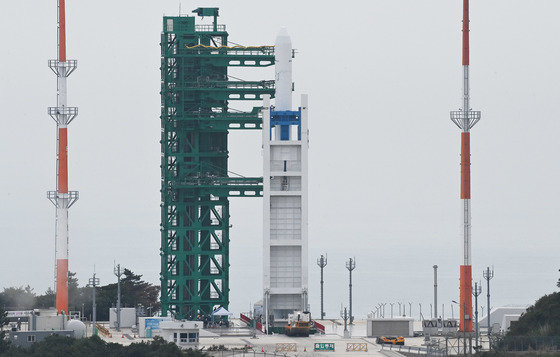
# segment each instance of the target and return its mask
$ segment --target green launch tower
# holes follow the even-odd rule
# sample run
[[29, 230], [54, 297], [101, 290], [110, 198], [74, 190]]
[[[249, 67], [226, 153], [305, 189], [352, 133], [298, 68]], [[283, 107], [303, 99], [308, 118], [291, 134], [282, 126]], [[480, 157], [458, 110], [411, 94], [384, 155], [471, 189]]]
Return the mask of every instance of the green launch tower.
[[193, 11], [197, 16], [214, 18], [212, 24], [195, 24], [195, 16], [163, 17], [163, 31], [161, 37], [161, 258], [161, 307], [163, 316], [171, 315], [179, 319], [191, 319], [199, 315], [210, 315], [214, 309], [221, 306], [228, 309], [229, 299], [229, 197], [262, 197], [262, 178], [230, 177], [228, 169], [228, 130], [263, 129], [259, 106], [248, 112], [238, 111], [229, 107], [231, 101], [261, 100], [264, 94], [274, 95], [274, 80], [242, 81], [228, 76], [228, 67], [266, 67], [274, 64], [274, 46], [249, 46], [229, 45], [225, 25], [217, 24], [218, 8], [199, 8]]

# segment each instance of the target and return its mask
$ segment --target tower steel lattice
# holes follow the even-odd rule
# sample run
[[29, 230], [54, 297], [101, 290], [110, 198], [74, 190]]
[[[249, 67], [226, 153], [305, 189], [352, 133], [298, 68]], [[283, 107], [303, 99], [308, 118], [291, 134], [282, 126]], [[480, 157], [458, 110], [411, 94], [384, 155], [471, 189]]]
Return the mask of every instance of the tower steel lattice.
[[68, 210], [75, 203], [79, 196], [78, 191], [68, 191], [68, 138], [67, 127], [78, 114], [78, 107], [67, 107], [67, 78], [77, 67], [77, 60], [67, 60], [66, 51], [66, 25], [65, 0], [58, 0], [58, 59], [48, 60], [48, 65], [57, 77], [57, 106], [48, 108], [48, 114], [57, 124], [57, 153], [56, 164], [57, 168], [56, 181], [56, 191], [47, 191], [47, 197], [56, 207], [55, 265], [56, 307], [58, 313], [68, 313], [68, 242], [69, 238], [68, 229]]
[[200, 16], [214, 17], [212, 24], [195, 24], [195, 17], [164, 17], [161, 39], [161, 160], [162, 185], [161, 192], [161, 304], [163, 317], [170, 314], [180, 319], [212, 314], [215, 307], [229, 308], [229, 197], [262, 197], [262, 178], [230, 177], [228, 169], [228, 131], [236, 129], [262, 130], [262, 119], [259, 106], [248, 112], [230, 110], [229, 103], [233, 100], [262, 100], [263, 94], [274, 95], [274, 80], [252, 81], [233, 80], [228, 74], [228, 67], [266, 67], [274, 64], [274, 46], [228, 46], [228, 33], [225, 26], [217, 24], [218, 8], [199, 8], [193, 11]]

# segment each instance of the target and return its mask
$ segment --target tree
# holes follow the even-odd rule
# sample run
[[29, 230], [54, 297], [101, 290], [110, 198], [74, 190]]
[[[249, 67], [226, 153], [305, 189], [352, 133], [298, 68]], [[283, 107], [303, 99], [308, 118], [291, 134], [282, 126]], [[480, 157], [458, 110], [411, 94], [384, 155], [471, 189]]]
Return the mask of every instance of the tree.
[[[146, 307], [152, 307], [152, 311], [159, 311], [159, 287], [151, 284], [142, 280], [142, 275], [134, 274], [130, 269], [124, 269], [121, 284], [122, 307], [136, 307], [139, 305]], [[25, 287], [15, 287], [5, 288], [0, 294], [0, 305], [7, 309], [11, 309], [28, 310], [34, 308], [42, 308], [46, 309], [55, 307], [55, 303], [56, 293], [50, 288], [42, 295], [36, 296], [33, 290], [29, 285]], [[85, 317], [91, 319], [92, 309], [92, 293], [91, 288], [79, 286], [79, 282], [74, 272], [68, 272], [69, 311], [81, 311], [83, 307]], [[109, 308], [116, 306], [117, 296], [117, 283], [113, 283], [102, 286], [97, 289], [97, 306], [98, 320], [109, 320]]]
[[36, 295], [31, 287], [28, 285], [25, 287], [22, 286], [18, 287], [11, 287], [5, 288], [0, 294], [0, 300], [2, 304], [5, 309], [24, 310], [28, 310], [33, 308], [35, 303], [35, 299]]
[[560, 292], [556, 292], [542, 297], [532, 306], [528, 308], [518, 321], [512, 323], [507, 336], [560, 336]]
[[35, 307], [41, 309], [45, 309], [54, 308], [55, 306], [55, 300], [56, 296], [54, 291], [53, 289], [49, 287], [45, 293], [45, 294], [37, 296], [35, 302]]
[[206, 353], [196, 350], [182, 351], [176, 344], [167, 342], [160, 337], [156, 337], [150, 342], [133, 343], [127, 346], [115, 343], [108, 343], [99, 338], [97, 335], [87, 338], [77, 339], [56, 335], [52, 335], [40, 342], [34, 343], [31, 347], [27, 349], [12, 347], [7, 351], [6, 355], [13, 357], [27, 356], [40, 357], [55, 357], [62, 356], [85, 357], [93, 356], [114, 357], [149, 357], [154, 356], [177, 357], [209, 357]]
[[[136, 307], [139, 305], [146, 307], [153, 307], [153, 311], [159, 310], [159, 286], [155, 286], [142, 280], [142, 275], [136, 275], [130, 270], [125, 268], [123, 272], [123, 277], [121, 280], [121, 301], [122, 307]], [[117, 296], [117, 283], [112, 283], [99, 288], [97, 297], [98, 315], [99, 320], [109, 320], [109, 308], [116, 306]]]
[[3, 329], [4, 326], [8, 325], [7, 313], [1, 306], [0, 308], [0, 354], [1, 354], [8, 350], [9, 346], [9, 342], [7, 341], [5, 337], [6, 333]]

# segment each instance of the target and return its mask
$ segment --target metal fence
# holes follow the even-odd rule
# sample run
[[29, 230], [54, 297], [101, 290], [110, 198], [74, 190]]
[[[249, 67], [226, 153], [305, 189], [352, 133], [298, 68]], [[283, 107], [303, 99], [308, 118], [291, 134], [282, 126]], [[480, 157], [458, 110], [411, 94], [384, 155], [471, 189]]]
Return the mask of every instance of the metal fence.
[[391, 350], [399, 352], [405, 352], [411, 354], [417, 354], [421, 355], [422, 354], [432, 356], [446, 356], [447, 354], [443, 350], [436, 348], [426, 347], [410, 346], [402, 345], [382, 344], [382, 350]]
[[251, 350], [229, 350], [211, 351], [205, 350], [207, 351], [202, 351], [213, 357], [234, 357], [232, 356], [245, 357], [287, 357], [294, 356], [294, 354], [291, 355], [286, 353], [272, 352], [259, 352]]
[[500, 352], [504, 352], [509, 351], [513, 352], [532, 351], [540, 351], [555, 352], [560, 351], [560, 336], [551, 336], [547, 337], [543, 336], [506, 336], [496, 338], [493, 342], [493, 349]]

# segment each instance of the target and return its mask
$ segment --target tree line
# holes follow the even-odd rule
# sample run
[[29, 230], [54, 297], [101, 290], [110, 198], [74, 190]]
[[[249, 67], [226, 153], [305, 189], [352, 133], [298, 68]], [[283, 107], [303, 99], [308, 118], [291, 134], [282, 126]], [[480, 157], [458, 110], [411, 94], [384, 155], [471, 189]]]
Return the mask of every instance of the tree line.
[[[121, 307], [135, 307], [142, 306], [153, 313], [160, 310], [159, 295], [160, 287], [142, 280], [142, 275], [135, 274], [130, 270], [125, 268], [121, 283]], [[28, 286], [6, 287], [0, 294], [0, 306], [5, 310], [24, 310], [53, 308], [55, 304], [55, 291], [49, 287], [44, 294], [37, 295], [32, 287]], [[91, 320], [92, 314], [92, 287], [80, 286], [75, 273], [69, 271], [69, 311], [84, 311], [84, 316]], [[117, 283], [96, 287], [97, 321], [109, 321], [109, 309], [116, 306], [117, 296]]]

